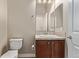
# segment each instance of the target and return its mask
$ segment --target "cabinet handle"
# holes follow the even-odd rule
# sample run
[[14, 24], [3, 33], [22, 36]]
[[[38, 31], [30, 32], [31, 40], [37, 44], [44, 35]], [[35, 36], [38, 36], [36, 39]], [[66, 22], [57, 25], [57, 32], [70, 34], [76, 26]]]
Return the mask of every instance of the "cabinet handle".
[[48, 46], [50, 43], [51, 42], [48, 42]]
[[54, 45], [54, 42], [52, 42], [52, 45]]

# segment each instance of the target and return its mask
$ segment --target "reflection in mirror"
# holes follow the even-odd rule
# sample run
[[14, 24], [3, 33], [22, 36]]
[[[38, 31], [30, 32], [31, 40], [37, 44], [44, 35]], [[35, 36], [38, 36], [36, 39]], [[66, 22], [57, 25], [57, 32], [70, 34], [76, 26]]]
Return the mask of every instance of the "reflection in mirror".
[[55, 32], [62, 32], [63, 28], [63, 4], [60, 4], [55, 10], [55, 11], [50, 14], [50, 24], [49, 22], [50, 26], [49, 24], [50, 29], [49, 27], [50, 30], [48, 31], [50, 31], [54, 30], [53, 27], [54, 29], [55, 27]]
[[59, 5], [59, 6], [55, 11], [55, 24], [56, 22], [55, 27], [55, 31], [58, 32], [62, 32], [63, 28], [63, 4]]
[[36, 0], [36, 32], [48, 32], [48, 14], [50, 10], [52, 3], [53, 0]]
[[62, 32], [63, 28], [63, 5], [62, 0], [36, 0], [36, 33], [39, 34], [37, 33], [44, 34], [45, 34], [57, 32]]

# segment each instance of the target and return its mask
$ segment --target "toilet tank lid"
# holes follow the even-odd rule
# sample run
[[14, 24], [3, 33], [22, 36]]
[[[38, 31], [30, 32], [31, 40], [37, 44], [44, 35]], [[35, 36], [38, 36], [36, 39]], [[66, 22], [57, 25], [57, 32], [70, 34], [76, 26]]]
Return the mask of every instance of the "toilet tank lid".
[[8, 41], [22, 41], [24, 39], [11, 39]]

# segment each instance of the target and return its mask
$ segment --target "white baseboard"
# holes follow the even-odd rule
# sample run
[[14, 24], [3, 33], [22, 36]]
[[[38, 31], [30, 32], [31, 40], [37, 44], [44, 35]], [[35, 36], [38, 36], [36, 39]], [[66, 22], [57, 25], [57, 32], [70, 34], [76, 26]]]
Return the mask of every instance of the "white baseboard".
[[28, 58], [35, 57], [35, 54], [33, 53], [22, 53], [24, 54], [19, 54], [19, 56], [17, 57], [22, 58]]

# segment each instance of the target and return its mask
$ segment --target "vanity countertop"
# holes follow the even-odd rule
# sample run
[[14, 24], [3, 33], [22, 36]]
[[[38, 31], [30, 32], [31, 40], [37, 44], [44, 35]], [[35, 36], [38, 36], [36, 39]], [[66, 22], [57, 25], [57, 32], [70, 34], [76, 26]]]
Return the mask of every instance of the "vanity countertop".
[[59, 36], [55, 35], [35, 35], [35, 39], [38, 40], [65, 40], [67, 38]]

